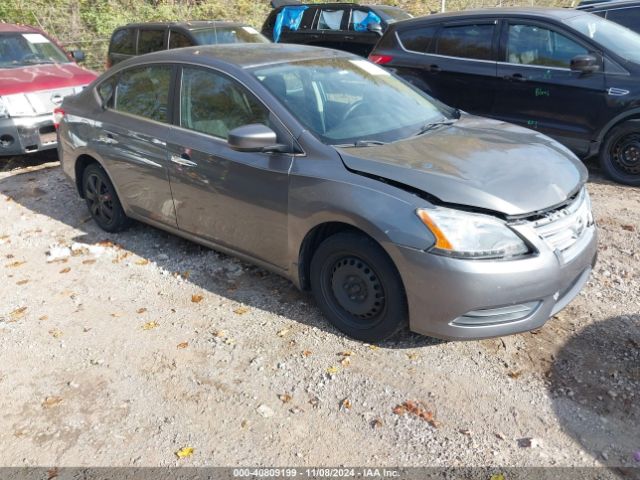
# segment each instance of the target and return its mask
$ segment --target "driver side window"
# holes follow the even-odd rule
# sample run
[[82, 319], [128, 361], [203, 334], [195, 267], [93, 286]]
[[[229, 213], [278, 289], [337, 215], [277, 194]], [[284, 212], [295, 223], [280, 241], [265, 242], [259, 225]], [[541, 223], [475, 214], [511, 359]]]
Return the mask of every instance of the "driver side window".
[[230, 130], [246, 124], [258, 123], [270, 126], [269, 117], [269, 111], [248, 91], [236, 82], [221, 74], [210, 70], [185, 67], [182, 72], [180, 104], [180, 126], [198, 132], [206, 134], [226, 140]]

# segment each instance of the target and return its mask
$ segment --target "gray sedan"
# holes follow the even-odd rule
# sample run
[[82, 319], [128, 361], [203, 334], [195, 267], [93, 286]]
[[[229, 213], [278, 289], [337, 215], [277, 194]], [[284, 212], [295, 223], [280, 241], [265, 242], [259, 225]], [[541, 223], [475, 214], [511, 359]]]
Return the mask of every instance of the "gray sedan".
[[538, 328], [576, 296], [589, 277], [596, 254], [596, 230], [585, 185], [587, 173], [581, 162], [563, 146], [536, 132], [448, 108], [372, 63], [347, 53], [297, 45], [256, 44], [197, 47], [156, 53], [129, 60], [105, 73], [81, 94], [66, 99], [58, 113], [61, 163], [100, 227], [109, 232], [121, 231], [133, 218], [223, 252], [227, 252], [287, 277], [299, 288], [311, 290], [326, 318], [344, 333], [364, 341], [379, 341], [406, 326], [420, 334], [453, 339], [473, 339], [516, 333]]

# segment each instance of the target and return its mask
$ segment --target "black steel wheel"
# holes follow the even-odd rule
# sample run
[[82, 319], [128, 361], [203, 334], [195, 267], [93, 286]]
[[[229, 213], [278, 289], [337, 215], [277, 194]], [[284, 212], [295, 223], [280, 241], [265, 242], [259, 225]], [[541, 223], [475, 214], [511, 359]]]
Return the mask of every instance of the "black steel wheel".
[[86, 203], [90, 213], [95, 222], [104, 230], [110, 232], [117, 232], [127, 228], [129, 221], [125, 214], [115, 190], [108, 176], [101, 166], [97, 164], [91, 164], [85, 169], [83, 177], [83, 190]]
[[407, 324], [408, 317], [404, 290], [401, 279], [392, 261], [380, 246], [368, 237], [355, 233], [340, 233], [326, 239], [318, 248], [313, 257], [311, 264], [311, 284], [313, 293], [320, 308], [331, 323], [349, 336], [366, 342], [377, 342], [390, 337]]
[[629, 121], [613, 129], [607, 137], [602, 147], [600, 155], [600, 165], [607, 175], [614, 181], [625, 184], [635, 186], [640, 186], [640, 122]]

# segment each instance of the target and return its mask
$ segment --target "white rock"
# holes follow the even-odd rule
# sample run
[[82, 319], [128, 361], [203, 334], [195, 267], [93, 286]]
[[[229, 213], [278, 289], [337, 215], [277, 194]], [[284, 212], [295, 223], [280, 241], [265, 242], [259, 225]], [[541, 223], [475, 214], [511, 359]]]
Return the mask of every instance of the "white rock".
[[261, 404], [257, 409], [257, 411], [262, 417], [267, 418], [273, 417], [274, 413], [274, 411], [269, 407], [263, 404]]

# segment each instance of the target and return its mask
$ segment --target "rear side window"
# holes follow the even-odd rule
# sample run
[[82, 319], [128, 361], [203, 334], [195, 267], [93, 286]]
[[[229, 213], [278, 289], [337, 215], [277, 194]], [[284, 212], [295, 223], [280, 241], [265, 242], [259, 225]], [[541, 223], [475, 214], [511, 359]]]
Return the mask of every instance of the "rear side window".
[[317, 8], [310, 7], [305, 10], [302, 17], [301, 22], [298, 28], [300, 30], [307, 30], [313, 28], [314, 20], [317, 12]]
[[138, 54], [143, 54], [158, 51], [164, 49], [164, 30], [150, 30], [140, 29], [138, 41]]
[[168, 101], [172, 67], [160, 65], [132, 68], [121, 73], [116, 87], [115, 110], [161, 122], [168, 123]]
[[437, 53], [441, 55], [472, 59], [490, 60], [492, 56], [493, 35], [495, 26], [491, 24], [485, 24], [477, 25], [472, 25], [450, 26], [442, 29], [437, 43]]
[[117, 80], [117, 76], [112, 76], [106, 80], [97, 87], [97, 91], [100, 98], [103, 106], [111, 108], [114, 104], [115, 95], [114, 94]]
[[434, 39], [438, 29], [438, 26], [429, 26], [431, 27], [426, 27], [398, 32], [398, 36], [403, 46], [406, 50], [422, 53], [428, 52]]
[[170, 32], [169, 43], [169, 49], [179, 48], [183, 48], [193, 46], [193, 43], [190, 38], [186, 35], [180, 32], [171, 30]]
[[553, 67], [570, 68], [571, 59], [579, 55], [585, 55], [589, 53], [586, 49], [572, 40], [554, 31], [534, 25], [523, 25], [511, 24], [509, 28], [507, 43], [507, 63]]
[[112, 53], [134, 55], [135, 53], [135, 30], [127, 28], [116, 31], [113, 35], [110, 49]]
[[637, 32], [640, 32], [640, 7], [632, 7], [634, 8], [629, 8], [610, 10], [607, 14], [607, 19], [617, 23]]
[[340, 30], [343, 18], [345, 15], [345, 9], [321, 9], [318, 20], [318, 30]]

